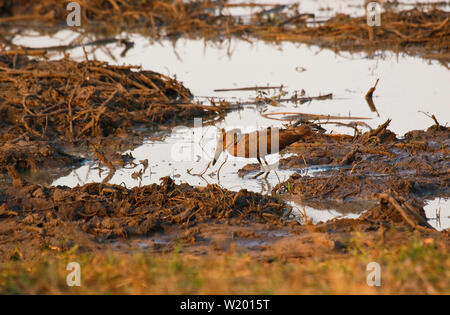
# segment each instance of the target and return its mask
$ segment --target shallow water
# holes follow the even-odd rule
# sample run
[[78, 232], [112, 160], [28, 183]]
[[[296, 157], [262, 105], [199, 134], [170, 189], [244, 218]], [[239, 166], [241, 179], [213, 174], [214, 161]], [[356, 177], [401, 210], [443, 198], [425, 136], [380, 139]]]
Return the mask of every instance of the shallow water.
[[[126, 64], [141, 65], [143, 69], [149, 69], [176, 77], [183, 82], [200, 100], [207, 102], [207, 97], [217, 97], [221, 99], [246, 101], [254, 99], [258, 94], [253, 91], [215, 92], [214, 89], [260, 86], [283, 86], [288, 98], [296, 91], [305, 90], [305, 96], [315, 96], [333, 93], [333, 100], [317, 101], [301, 105], [285, 104], [276, 107], [269, 106], [266, 113], [275, 112], [296, 112], [316, 114], [364, 117], [371, 118], [366, 122], [374, 128], [389, 118], [393, 118], [390, 129], [400, 135], [414, 129], [424, 129], [433, 124], [432, 120], [419, 111], [434, 113], [443, 125], [449, 122], [450, 72], [437, 62], [386, 52], [375, 52], [369, 56], [364, 53], [354, 54], [342, 53], [338, 55], [331, 51], [294, 43], [282, 43], [278, 45], [257, 41], [250, 43], [240, 40], [233, 40], [229, 43], [216, 44], [199, 40], [180, 40], [175, 44], [169, 41], [152, 43], [140, 36], [128, 36], [135, 44], [135, 48], [130, 51], [124, 59], [119, 56], [123, 48], [113, 44], [107, 46], [109, 53], [104, 48], [98, 49], [91, 55], [100, 60], [108, 61], [113, 64]], [[230, 125], [261, 127], [277, 124], [274, 120], [267, 119], [251, 110], [243, 112], [230, 114], [227, 118], [225, 124]], [[67, 31], [62, 31], [50, 39], [46, 37], [23, 37], [14, 43], [37, 47], [68, 43], [77, 36]], [[381, 79], [374, 94], [374, 102], [378, 112], [372, 112], [364, 98], [369, 88], [373, 86], [377, 78]], [[77, 60], [84, 60], [82, 49], [70, 50], [71, 57]], [[330, 131], [353, 131], [331, 126]], [[279, 90], [273, 90], [270, 95], [279, 94]], [[53, 57], [58, 58], [62, 55], [58, 54]]]
[[[274, 4], [291, 5], [297, 4], [300, 13], [314, 13], [315, 19], [321, 21], [329, 18], [339, 13], [343, 14], [347, 14], [351, 16], [362, 16], [366, 14], [366, 0], [313, 0], [304, 0], [300, 1], [296, 0], [283, 0], [279, 1], [267, 0], [254, 0], [250, 1], [234, 0], [229, 0], [229, 4], [244, 3], [255, 3], [265, 5], [264, 7], [236, 7], [226, 8], [221, 11], [225, 14], [244, 16], [257, 13], [263, 10], [270, 10]], [[402, 10], [411, 9], [419, 2], [425, 6], [433, 3], [436, 5], [437, 0], [425, 0], [421, 1], [413, 0], [403, 0], [395, 7]], [[450, 6], [450, 3], [441, 2], [438, 6], [438, 8], [445, 8]], [[383, 6], [381, 6], [382, 10], [383, 12]]]
[[426, 216], [428, 220], [428, 223], [438, 230], [441, 231], [450, 228], [450, 199], [436, 198], [428, 202], [424, 208]]
[[[450, 72], [437, 62], [386, 52], [377, 52], [369, 56], [364, 53], [353, 54], [345, 53], [337, 54], [331, 51], [294, 43], [282, 43], [276, 45], [258, 41], [251, 43], [240, 40], [233, 40], [221, 44], [194, 40], [164, 41], [156, 43], [137, 35], [128, 35], [128, 39], [135, 42], [135, 47], [123, 58], [119, 56], [123, 48], [111, 45], [93, 51], [88, 47], [89, 57], [115, 64], [131, 64], [177, 77], [196, 95], [196, 100], [208, 104], [211, 97], [236, 102], [251, 102], [259, 95], [254, 91], [215, 92], [216, 89], [261, 86], [283, 86], [284, 99], [304, 90], [306, 96], [315, 96], [333, 93], [333, 99], [317, 101], [299, 105], [283, 101], [276, 106], [253, 106], [245, 105], [243, 110], [232, 112], [215, 126], [227, 129], [240, 128], [244, 133], [269, 126], [281, 126], [284, 122], [263, 117], [261, 113], [292, 112], [340, 116], [367, 117], [366, 123], [373, 128], [391, 118], [390, 129], [400, 135], [412, 129], [424, 129], [432, 125], [433, 121], [420, 111], [433, 113], [444, 126], [450, 121], [449, 101], [450, 95]], [[196, 127], [178, 127], [164, 136], [162, 140], [147, 139], [143, 144], [131, 152], [136, 162], [148, 159], [149, 165], [141, 179], [133, 179], [131, 174], [145, 168], [141, 165], [131, 169], [118, 169], [109, 182], [130, 187], [155, 183], [163, 176], [172, 176], [178, 183], [186, 182], [192, 185], [205, 185], [209, 183], [219, 183], [222, 187], [233, 190], [244, 188], [261, 193], [269, 192], [273, 186], [289, 177], [295, 170], [271, 172], [267, 179], [239, 178], [236, 171], [250, 162], [255, 164], [257, 159], [248, 159], [228, 157], [228, 162], [221, 168], [219, 180], [216, 172], [224, 160], [225, 152], [216, 166], [205, 173], [202, 177], [189, 175], [201, 173], [212, 159], [216, 143], [216, 127], [203, 125], [199, 122]], [[110, 171], [104, 167], [100, 174], [97, 162], [89, 161], [78, 169], [54, 181], [53, 185], [75, 186], [79, 184], [102, 181]], [[76, 38], [76, 34], [62, 30], [52, 38], [44, 36], [28, 36], [17, 39], [14, 43], [35, 47], [42, 47], [67, 43]], [[340, 212], [334, 210], [324, 211], [311, 208], [308, 215], [316, 222], [336, 217]], [[381, 79], [373, 96], [377, 110], [372, 112], [363, 97], [378, 78]], [[352, 129], [340, 126], [324, 125], [328, 132], [353, 133]], [[69, 54], [76, 60], [84, 60], [82, 49], [72, 49]], [[281, 156], [277, 154], [268, 157], [269, 163], [275, 163]], [[279, 95], [280, 89], [268, 90], [269, 96]], [[58, 53], [51, 58], [61, 58]], [[360, 214], [346, 214], [354, 217]]]
[[302, 224], [310, 220], [313, 224], [324, 223], [330, 220], [338, 218], [343, 218], [354, 219], [358, 218], [361, 214], [370, 208], [369, 204], [371, 204], [370, 202], [358, 204], [358, 207], [349, 207], [345, 211], [333, 209], [333, 206], [322, 206], [320, 210], [313, 207], [296, 202], [289, 202], [289, 205], [293, 208], [288, 219], [290, 220], [294, 220]]

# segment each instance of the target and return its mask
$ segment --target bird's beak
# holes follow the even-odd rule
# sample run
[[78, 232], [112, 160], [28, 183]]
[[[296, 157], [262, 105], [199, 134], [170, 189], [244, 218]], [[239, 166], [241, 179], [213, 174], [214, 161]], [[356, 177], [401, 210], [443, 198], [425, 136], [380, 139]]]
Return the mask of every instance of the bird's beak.
[[212, 163], [212, 166], [214, 166], [219, 158], [221, 154], [224, 150], [223, 146], [225, 134], [225, 130], [223, 128], [219, 137], [216, 148], [214, 156]]
[[219, 158], [222, 152], [223, 152], [222, 147], [222, 143], [219, 141], [217, 144], [216, 151], [215, 149], [215, 154], [212, 162], [212, 166], [214, 166]]

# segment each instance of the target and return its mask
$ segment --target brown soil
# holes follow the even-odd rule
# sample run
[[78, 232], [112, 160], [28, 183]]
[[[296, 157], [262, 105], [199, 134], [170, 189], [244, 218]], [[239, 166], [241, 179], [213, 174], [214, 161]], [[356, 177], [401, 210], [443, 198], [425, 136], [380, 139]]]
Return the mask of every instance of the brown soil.
[[300, 225], [295, 221], [288, 221], [288, 207], [279, 199], [242, 190], [236, 193], [224, 190], [214, 184], [203, 188], [195, 188], [186, 184], [177, 185], [167, 176], [160, 185], [155, 184], [138, 188], [128, 189], [118, 185], [92, 184], [74, 188], [62, 187], [47, 187], [15, 181], [15, 187], [3, 191], [0, 196], [0, 259], [31, 259], [40, 256], [43, 250], [58, 252], [72, 251], [89, 252], [108, 249], [129, 251], [142, 249], [167, 250], [175, 248], [177, 243], [187, 244], [183, 250], [200, 255], [214, 251], [242, 250], [250, 253], [259, 259], [317, 257], [323, 258], [345, 250], [345, 243], [351, 231], [361, 231], [387, 234], [393, 231], [397, 235], [401, 234], [405, 238], [388, 241], [400, 243], [412, 237], [411, 231], [415, 230], [427, 237], [449, 240], [447, 232], [438, 232], [428, 225], [422, 208], [410, 198], [404, 198], [395, 192], [388, 191], [381, 195], [378, 203], [358, 219], [333, 220], [319, 225]]
[[[180, 37], [198, 37], [216, 40], [226, 37], [235, 36], [246, 38], [256, 38], [272, 41], [292, 41], [320, 45], [327, 48], [354, 51], [366, 50], [371, 52], [381, 48], [421, 55], [448, 63], [450, 59], [450, 13], [437, 9], [424, 10], [423, 8], [397, 12], [388, 5], [382, 16], [381, 26], [368, 27], [366, 16], [355, 18], [340, 14], [326, 21], [315, 21], [313, 13], [299, 12], [297, 7], [275, 6], [271, 8], [262, 8], [248, 20], [219, 13], [219, 8], [216, 3], [209, 1], [184, 2], [180, 1], [148, 1], [132, 2], [92, 0], [82, 2], [82, 28], [86, 31], [111, 39], [127, 30], [138, 32], [155, 39], [166, 37], [176, 39]], [[27, 0], [13, 1], [1, 0], [0, 5], [0, 24], [14, 27], [2, 37], [4, 42], [14, 49], [21, 48], [10, 44], [16, 27], [26, 25], [36, 27], [44, 25], [45, 32], [49, 32], [49, 26], [63, 27], [66, 23], [67, 11], [65, 2], [56, 0], [34, 1]], [[126, 47], [131, 47], [133, 43], [127, 43]], [[266, 13], [272, 9], [273, 14]]]
[[31, 252], [46, 245], [56, 246], [62, 250], [67, 249], [67, 241], [73, 246], [75, 242], [88, 242], [82, 246], [92, 247], [107, 239], [150, 236], [158, 232], [170, 233], [176, 227], [184, 232], [181, 238], [188, 242], [194, 242], [199, 231], [198, 226], [207, 223], [231, 225], [263, 224], [268, 223], [272, 226], [279, 226], [285, 204], [272, 197], [268, 197], [242, 190], [237, 193], [224, 190], [214, 184], [203, 188], [195, 188], [186, 184], [177, 185], [167, 176], [161, 184], [129, 189], [119, 185], [91, 184], [71, 189], [66, 187], [47, 187], [23, 183], [20, 179], [15, 181], [15, 187], [5, 190], [0, 196], [0, 220], [1, 224], [0, 257], [8, 257], [7, 252], [17, 246], [30, 246]]

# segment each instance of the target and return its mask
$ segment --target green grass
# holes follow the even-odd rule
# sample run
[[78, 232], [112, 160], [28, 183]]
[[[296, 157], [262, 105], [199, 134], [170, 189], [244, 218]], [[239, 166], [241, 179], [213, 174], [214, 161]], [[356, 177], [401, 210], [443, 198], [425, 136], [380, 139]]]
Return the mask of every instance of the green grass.
[[[0, 294], [7, 294], [79, 294], [240, 294], [346, 294], [350, 293], [363, 294], [394, 294], [398, 293], [431, 294], [450, 294], [450, 263], [447, 247], [430, 239], [422, 240], [418, 238], [408, 244], [390, 248], [377, 241], [365, 241], [365, 236], [357, 233], [352, 240], [348, 254], [338, 254], [327, 260], [312, 258], [290, 261], [276, 259], [272, 262], [261, 262], [250, 256], [227, 253], [198, 256], [187, 255], [176, 251], [164, 254], [142, 253], [126, 254], [122, 253], [78, 254], [71, 252], [56, 255], [45, 251], [39, 261], [8, 261], [0, 266]], [[381, 287], [369, 287], [366, 283], [367, 272], [366, 267], [371, 260], [381, 264]], [[81, 264], [81, 287], [67, 287], [66, 277], [70, 271], [66, 271], [67, 263], [74, 261]]]

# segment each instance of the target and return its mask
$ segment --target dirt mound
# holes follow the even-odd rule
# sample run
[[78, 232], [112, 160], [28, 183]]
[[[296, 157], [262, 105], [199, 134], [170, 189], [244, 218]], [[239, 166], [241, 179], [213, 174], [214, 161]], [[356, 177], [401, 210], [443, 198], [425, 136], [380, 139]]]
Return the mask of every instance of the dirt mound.
[[[187, 121], [195, 117], [216, 116], [220, 109], [191, 103], [192, 93], [176, 80], [152, 71], [138, 71], [131, 66], [112, 66], [98, 61], [76, 62], [66, 59], [56, 61], [32, 60], [27, 57], [0, 54], [0, 80], [2, 87], [0, 91], [0, 144], [2, 148], [0, 155], [0, 168], [4, 169], [10, 162], [15, 166], [18, 159], [28, 165], [18, 169], [29, 169], [30, 164], [41, 166], [45, 165], [43, 158], [56, 159], [59, 164], [65, 163], [46, 143], [54, 146], [71, 144], [76, 146], [85, 145], [94, 142], [103, 147], [107, 145], [105, 138], [130, 142], [129, 136], [135, 136], [137, 127], [142, 126], [148, 129], [157, 127], [161, 124], [171, 124], [176, 121]], [[19, 145], [23, 139], [28, 145]], [[18, 152], [13, 152], [16, 145]]]
[[25, 57], [16, 57], [0, 54], [0, 80], [4, 82], [0, 91], [2, 127], [9, 128], [7, 133], [1, 134], [8, 139], [18, 135], [26, 134], [29, 138], [54, 139], [61, 139], [75, 142], [81, 139], [92, 137], [107, 137], [121, 134], [134, 123], [164, 123], [175, 118], [184, 118], [207, 114], [205, 107], [190, 104], [179, 104], [175, 103], [189, 102], [192, 97], [191, 92], [175, 80], [151, 71], [132, 71], [133, 67], [123, 66], [112, 66], [102, 62], [92, 61], [79, 63], [66, 59], [55, 61], [31, 60]]
[[412, 196], [403, 197], [393, 190], [390, 190], [379, 195], [380, 200], [379, 205], [374, 207], [362, 215], [359, 220], [382, 224], [389, 226], [400, 225], [398, 224], [408, 225], [413, 228], [427, 232], [436, 231], [427, 221], [425, 211], [417, 203]]
[[175, 226], [181, 229], [192, 229], [199, 224], [211, 222], [225, 224], [267, 223], [274, 225], [281, 224], [281, 218], [285, 205], [277, 199], [246, 191], [233, 192], [222, 189], [215, 185], [210, 185], [204, 188], [195, 188], [186, 184], [177, 185], [168, 177], [164, 177], [160, 186], [156, 184], [130, 189], [118, 185], [92, 184], [74, 188], [62, 187], [48, 187], [17, 183], [15, 188], [10, 188], [0, 195], [0, 218], [1, 224], [0, 239], [9, 241], [0, 243], [11, 246], [18, 240], [43, 244], [50, 242], [63, 242], [62, 234], [66, 240], [75, 233], [84, 235], [81, 239], [104, 240], [108, 238], [124, 238], [136, 236], [148, 236]]

